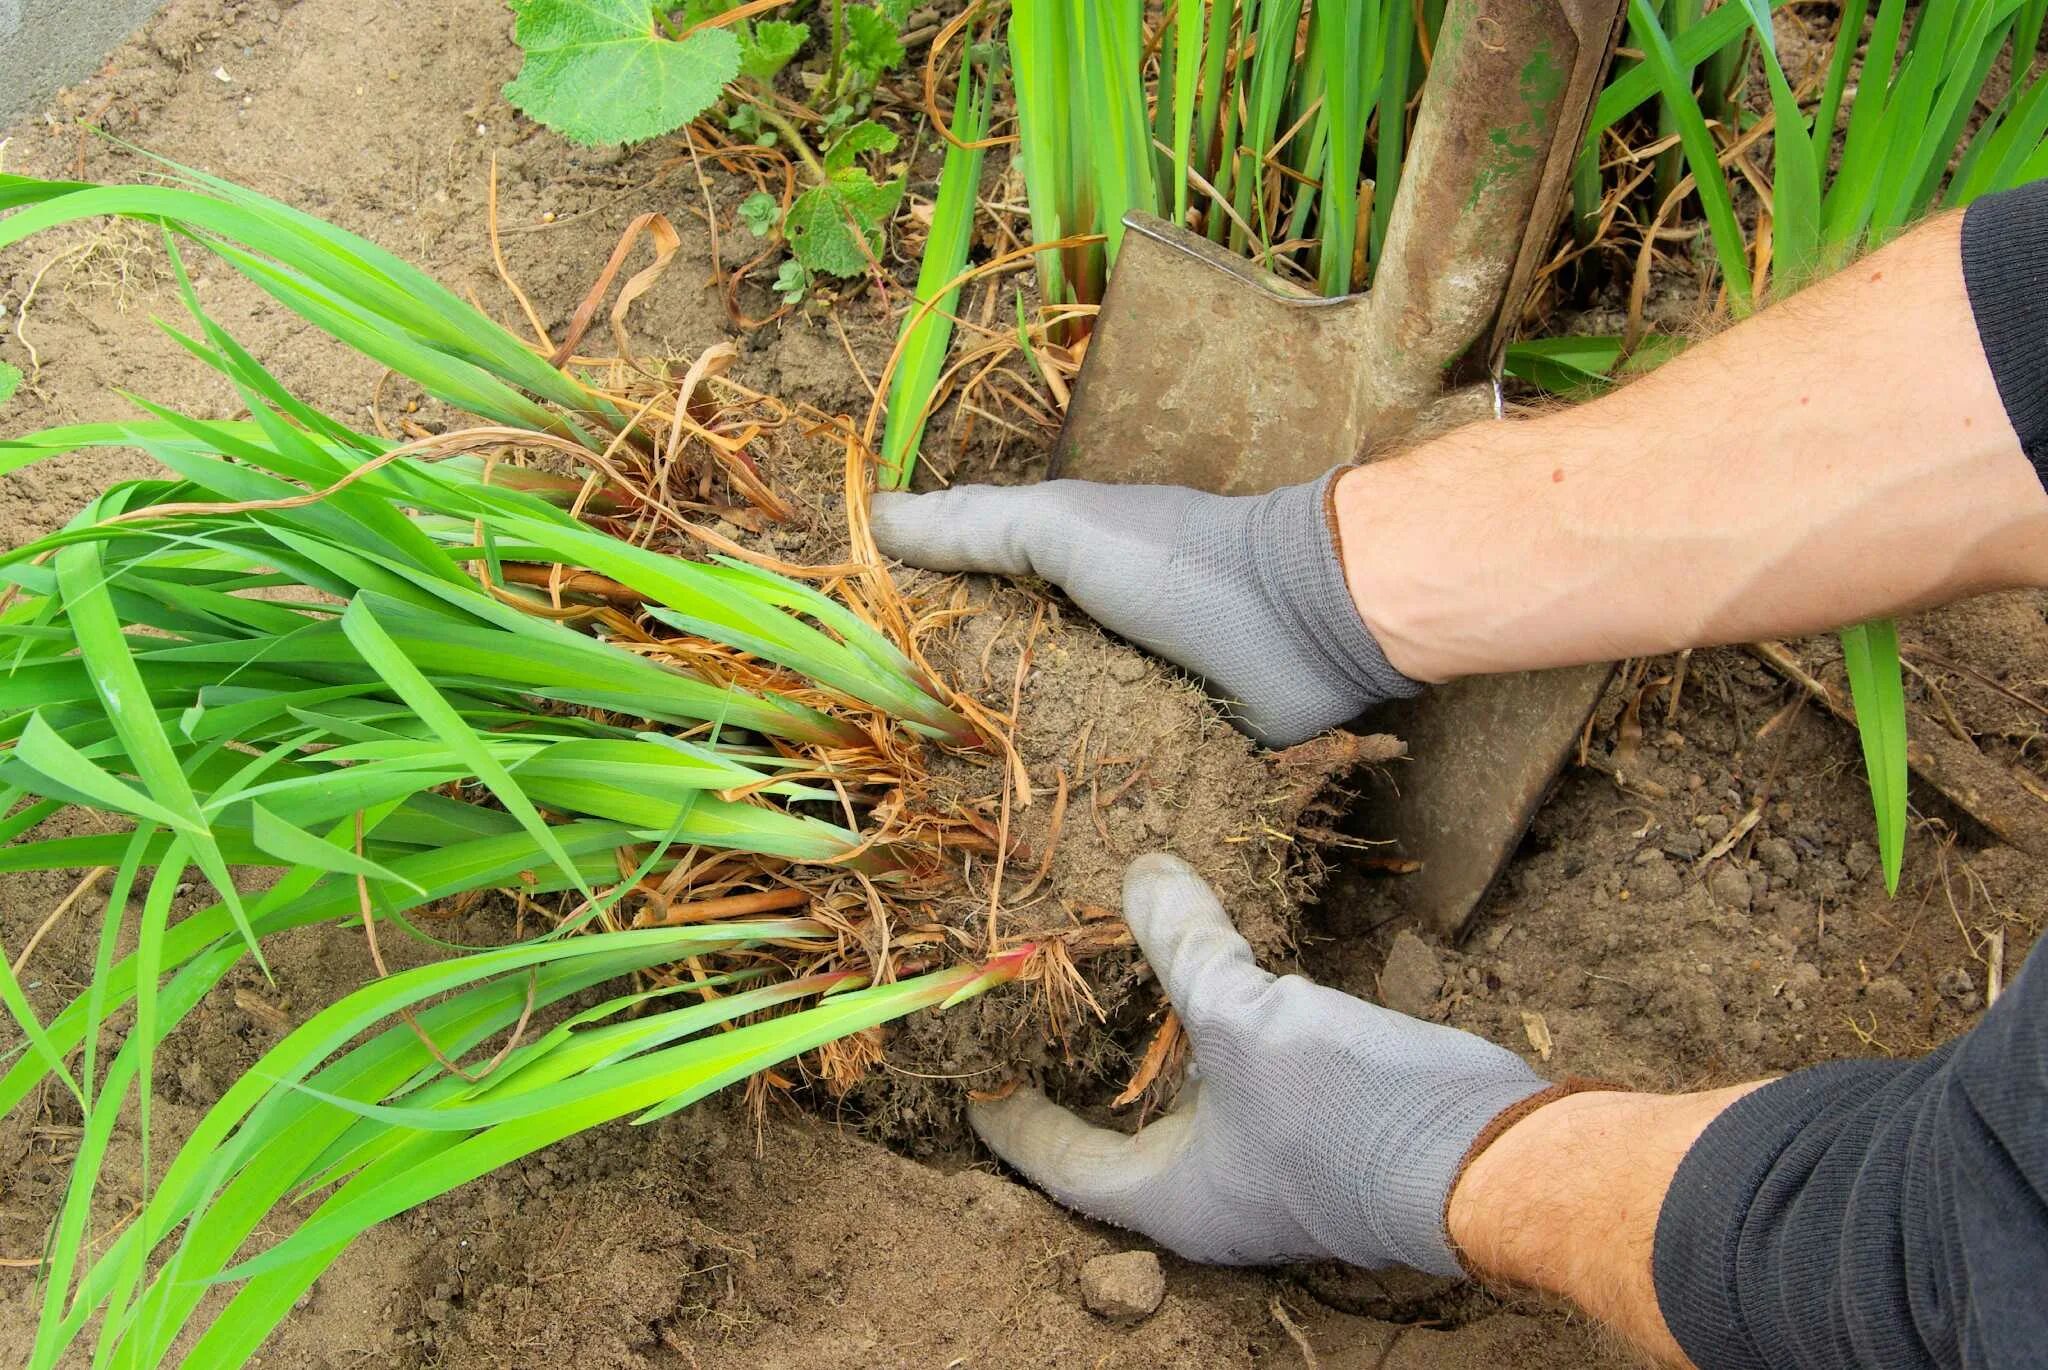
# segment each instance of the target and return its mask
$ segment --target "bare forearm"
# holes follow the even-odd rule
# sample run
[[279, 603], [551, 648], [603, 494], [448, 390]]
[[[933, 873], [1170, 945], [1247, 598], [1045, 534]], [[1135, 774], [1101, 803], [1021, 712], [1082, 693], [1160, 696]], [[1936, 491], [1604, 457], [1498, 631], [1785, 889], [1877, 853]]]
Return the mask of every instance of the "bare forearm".
[[1391, 663], [1418, 680], [1546, 667], [1820, 630], [2012, 585], [2048, 584], [2048, 497], [2020, 448], [1977, 339], [1958, 252], [1959, 215], [1931, 223], [1829, 280], [1706, 342], [1614, 396], [1525, 422], [1477, 424], [1345, 476], [1335, 495], [1347, 583]]
[[1446, 1216], [1451, 1237], [1473, 1271], [1492, 1284], [1540, 1291], [1568, 1299], [1660, 1362], [1671, 1365], [1689, 1365], [1659, 1310], [1651, 1260], [1659, 1212], [1679, 1162], [1711, 1121], [1756, 1084], [1671, 1097], [1624, 1093], [1578, 1093], [1548, 1104], [1512, 1126], [1470, 1163], [1451, 1195]]

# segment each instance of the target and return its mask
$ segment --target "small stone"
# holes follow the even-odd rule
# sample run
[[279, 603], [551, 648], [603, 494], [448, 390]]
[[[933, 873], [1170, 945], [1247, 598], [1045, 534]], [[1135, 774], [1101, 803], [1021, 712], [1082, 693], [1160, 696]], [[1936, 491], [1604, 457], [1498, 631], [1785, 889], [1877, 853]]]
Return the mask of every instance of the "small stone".
[[1866, 841], [1858, 840], [1851, 845], [1845, 859], [1846, 868], [1850, 876], [1859, 881], [1868, 878], [1879, 869], [1879, 858], [1876, 849]]
[[1650, 850], [1637, 856], [1638, 868], [1631, 878], [1631, 887], [1641, 897], [1647, 899], [1667, 899], [1679, 894], [1682, 887], [1682, 877], [1660, 851]]
[[1152, 1314], [1162, 1302], [1165, 1290], [1163, 1272], [1156, 1254], [1147, 1249], [1093, 1257], [1083, 1264], [1080, 1274], [1081, 1290], [1085, 1307], [1098, 1315], [1113, 1321], [1136, 1322]]
[[1943, 972], [1936, 978], [1935, 988], [1942, 997], [1956, 1002], [1968, 1009], [1974, 1009], [1978, 1003], [1973, 976], [1963, 967], [1954, 967]]
[[1170, 837], [1176, 831], [1180, 814], [1168, 803], [1153, 794], [1140, 812], [1140, 819], [1149, 832], [1161, 839]]
[[1760, 842], [1756, 849], [1757, 858], [1772, 875], [1788, 879], [1797, 873], [1798, 857], [1793, 845], [1785, 839], [1773, 837]]
[[1820, 971], [1813, 963], [1801, 961], [1793, 966], [1786, 982], [1788, 988], [1797, 989], [1817, 986], [1822, 978]]
[[1661, 844], [1662, 850], [1669, 856], [1684, 860], [1696, 860], [1705, 853], [1706, 841], [1698, 831], [1673, 832], [1664, 837]]
[[1872, 1000], [1891, 1003], [1903, 1007], [1909, 1007], [1914, 1002], [1911, 990], [1897, 976], [1884, 976], [1870, 982], [1865, 988], [1865, 995]]
[[1435, 1005], [1444, 982], [1443, 969], [1435, 951], [1412, 931], [1402, 930], [1395, 937], [1379, 978], [1379, 1002], [1396, 1011], [1411, 1016], [1423, 1016]]
[[1717, 842], [1726, 837], [1731, 829], [1732, 823], [1726, 814], [1714, 813], [1701, 816], [1697, 824], [1710, 840]]
[[1145, 659], [1134, 651], [1114, 657], [1109, 665], [1109, 674], [1117, 683], [1127, 685], [1134, 684], [1143, 679], [1149, 674], [1149, 666]]
[[1710, 893], [1718, 903], [1742, 911], [1749, 910], [1753, 894], [1749, 879], [1745, 872], [1730, 862], [1723, 861], [1713, 866], [1707, 877], [1707, 885]]

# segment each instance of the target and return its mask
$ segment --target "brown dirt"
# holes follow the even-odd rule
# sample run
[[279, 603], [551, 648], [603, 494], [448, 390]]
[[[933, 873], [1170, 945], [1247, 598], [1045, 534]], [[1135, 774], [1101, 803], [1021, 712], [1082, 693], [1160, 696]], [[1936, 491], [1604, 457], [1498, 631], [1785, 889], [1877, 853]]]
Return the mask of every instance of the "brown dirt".
[[[1314, 873], [1278, 834], [1321, 824], [1298, 777], [1258, 759], [1173, 676], [1079, 622], [1047, 622], [1023, 681], [1020, 742], [1037, 799], [1015, 816], [1034, 859], [1046, 848], [1058, 773], [1067, 772], [1071, 802], [1047, 880], [1033, 901], [1004, 911], [1017, 928], [1061, 926], [1115, 900], [1115, 869], [1128, 854], [1167, 846], [1201, 866], [1269, 961], [1300, 960], [1329, 984], [1407, 1003], [1532, 1055], [1532, 1014], [1554, 1043], [1546, 1068], [1665, 1088], [1723, 1082], [1839, 1056], [1916, 1052], [1968, 1026], [1982, 1007], [1991, 934], [2001, 935], [2008, 980], [2039, 929], [2048, 864], [1991, 842], [1965, 817], [1919, 789], [1901, 897], [1883, 898], [1854, 738], [1739, 651], [1696, 654], [1677, 710], [1668, 712], [1670, 661], [1647, 662], [1609, 694], [1583, 766], [1570, 769], [1463, 945], [1402, 956], [1387, 984], [1383, 877], [1339, 868], [1304, 919], [1296, 909]], [[848, 1097], [838, 1118], [776, 1104], [759, 1125], [731, 1094], [645, 1129], [614, 1127], [563, 1145], [379, 1229], [341, 1259], [265, 1354], [269, 1365], [980, 1365], [1299, 1364], [1276, 1298], [1331, 1367], [1620, 1366], [1627, 1360], [1575, 1320], [1442, 1283], [1314, 1266], [1264, 1274], [1168, 1264], [1165, 1306], [1133, 1330], [1102, 1324], [1080, 1306], [1077, 1269], [1088, 1256], [1132, 1244], [1001, 1178], [958, 1130], [959, 1090], [1027, 1061], [1082, 1097], [1124, 1071], [1157, 997], [1124, 950], [1090, 966], [1112, 1025], [1049, 1043], [1023, 989], [895, 1032], [887, 1071]], [[847, 350], [872, 373], [891, 326], [873, 294], [855, 293], [830, 318], [800, 317], [736, 336], [711, 286], [695, 172], [660, 146], [624, 153], [579, 151], [514, 117], [497, 93], [516, 65], [506, 12], [491, 0], [176, 0], [102, 71], [4, 144], [6, 169], [120, 179], [142, 168], [76, 129], [80, 119], [286, 199], [399, 250], [510, 319], [482, 234], [489, 156], [499, 155], [507, 254], [545, 319], [559, 328], [633, 214], [660, 208], [686, 231], [684, 256], [632, 317], [643, 350], [686, 356], [735, 335], [739, 380], [829, 412], [861, 413], [868, 397]], [[233, 399], [144, 322], [173, 312], [142, 234], [94, 230], [0, 256], [0, 357], [28, 368], [15, 313], [47, 264], [24, 330], [44, 362], [39, 378], [0, 419], [4, 433], [124, 414], [116, 386], [218, 415]], [[359, 938], [328, 928], [283, 943], [275, 989], [249, 972], [201, 1005], [158, 1079], [170, 1127], [189, 1121], [289, 1023], [369, 971]], [[295, 390], [361, 418], [374, 371], [213, 267], [201, 275], [208, 306]], [[1925, 615], [1905, 638], [2039, 701], [2048, 687], [2048, 596], [2027, 593]], [[0, 1258], [37, 1250], [72, 1144], [57, 1099], [0, 1123]], [[989, 604], [945, 651], [966, 686], [1005, 707], [1038, 601], [979, 583], [965, 593]], [[0, 519], [14, 538], [51, 528], [106, 482], [143, 473], [139, 458], [95, 453], [0, 480]], [[2043, 789], [2041, 709], [1929, 667], [1964, 730]], [[813, 516], [772, 543], [788, 555], [826, 555], [838, 540], [831, 460], [795, 444], [769, 469]], [[44, 1006], [75, 992], [90, 951], [86, 919], [69, 920], [37, 952], [34, 994]], [[54, 875], [0, 886], [0, 938], [16, 949], [70, 885]], [[0, 1360], [21, 1358], [38, 1293], [27, 1270], [0, 1267]], [[1028, 480], [1042, 469], [1030, 442], [989, 442], [957, 458], [967, 473]], [[972, 868], [957, 919], [984, 905], [991, 871]], [[1918, 729], [1942, 726], [1933, 696], [1911, 681]], [[1706, 857], [1753, 810], [1756, 824], [1725, 851]], [[729, 235], [732, 190], [713, 188]]]

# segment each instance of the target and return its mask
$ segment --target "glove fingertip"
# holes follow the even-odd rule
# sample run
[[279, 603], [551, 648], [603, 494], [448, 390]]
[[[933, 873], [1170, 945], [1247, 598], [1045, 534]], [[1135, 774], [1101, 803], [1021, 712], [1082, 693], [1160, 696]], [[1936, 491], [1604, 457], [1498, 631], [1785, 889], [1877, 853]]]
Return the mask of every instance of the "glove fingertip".
[[1024, 1131], [1025, 1121], [1036, 1105], [1050, 1104], [1042, 1093], [1028, 1086], [1019, 1086], [1006, 1096], [991, 1100], [970, 1100], [966, 1109], [969, 1124], [980, 1140], [1005, 1161], [1014, 1165], [1018, 1142]]
[[1235, 929], [1207, 882], [1189, 863], [1169, 853], [1153, 852], [1134, 858], [1126, 867], [1122, 894], [1124, 919], [1150, 959], [1158, 952], [1171, 953], [1172, 947], [1192, 935], [1225, 934], [1235, 937]]
[[1136, 858], [1126, 869], [1123, 916], [1166, 994], [1200, 1044], [1202, 1026], [1261, 989], [1273, 977], [1259, 969], [1251, 949], [1207, 883], [1187, 862], [1160, 852]]
[[878, 547], [885, 555], [902, 559], [910, 543], [926, 522], [918, 506], [919, 502], [931, 496], [899, 491], [877, 491], [870, 496], [869, 516], [870, 530]]
[[1143, 887], [1148, 887], [1157, 882], [1174, 879], [1199, 881], [1200, 877], [1191, 865], [1181, 858], [1168, 852], [1157, 851], [1142, 854], [1130, 861], [1126, 867], [1123, 886], [1125, 900], [1129, 900]]

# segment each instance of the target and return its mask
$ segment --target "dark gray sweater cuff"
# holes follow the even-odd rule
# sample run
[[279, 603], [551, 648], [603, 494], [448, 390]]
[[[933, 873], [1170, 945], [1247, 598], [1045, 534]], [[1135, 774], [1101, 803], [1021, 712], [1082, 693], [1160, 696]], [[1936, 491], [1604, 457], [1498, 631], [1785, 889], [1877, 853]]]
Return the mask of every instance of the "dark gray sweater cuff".
[[1918, 1062], [1852, 1061], [1805, 1069], [1754, 1091], [1717, 1118], [1682, 1160], [1659, 1215], [1652, 1264], [1660, 1309], [1680, 1346], [1701, 1370], [1785, 1370], [1789, 1367], [1880, 1365], [1906, 1370], [1926, 1362], [1918, 1345], [1894, 1345], [1894, 1358], [1865, 1361], [1857, 1344], [1874, 1329], [1849, 1326], [1851, 1310], [1870, 1302], [1897, 1309], [1906, 1325], [1904, 1291], [1873, 1288], [1844, 1291], [1838, 1282], [1907, 1278], [1903, 1262], [1844, 1260], [1848, 1216], [1857, 1210], [1853, 1189], [1864, 1184], [1898, 1184], [1903, 1177], [1881, 1173], [1890, 1157], [1872, 1140], [1948, 1053], [1946, 1049]]
[[2007, 414], [2039, 476], [2048, 487], [2048, 178], [1975, 201], [1966, 212], [1962, 236], [1962, 260], [1967, 291], [1980, 339]]
[[1682, 1161], [1660, 1211], [1653, 1252], [1655, 1287], [1667, 1325], [1699, 1370], [1950, 1370], [2042, 1365], [2048, 1341], [2048, 956], [2037, 952], [1974, 1029], [1920, 1060], [1846, 1062], [1804, 1070], [1754, 1091], [1714, 1120]]

